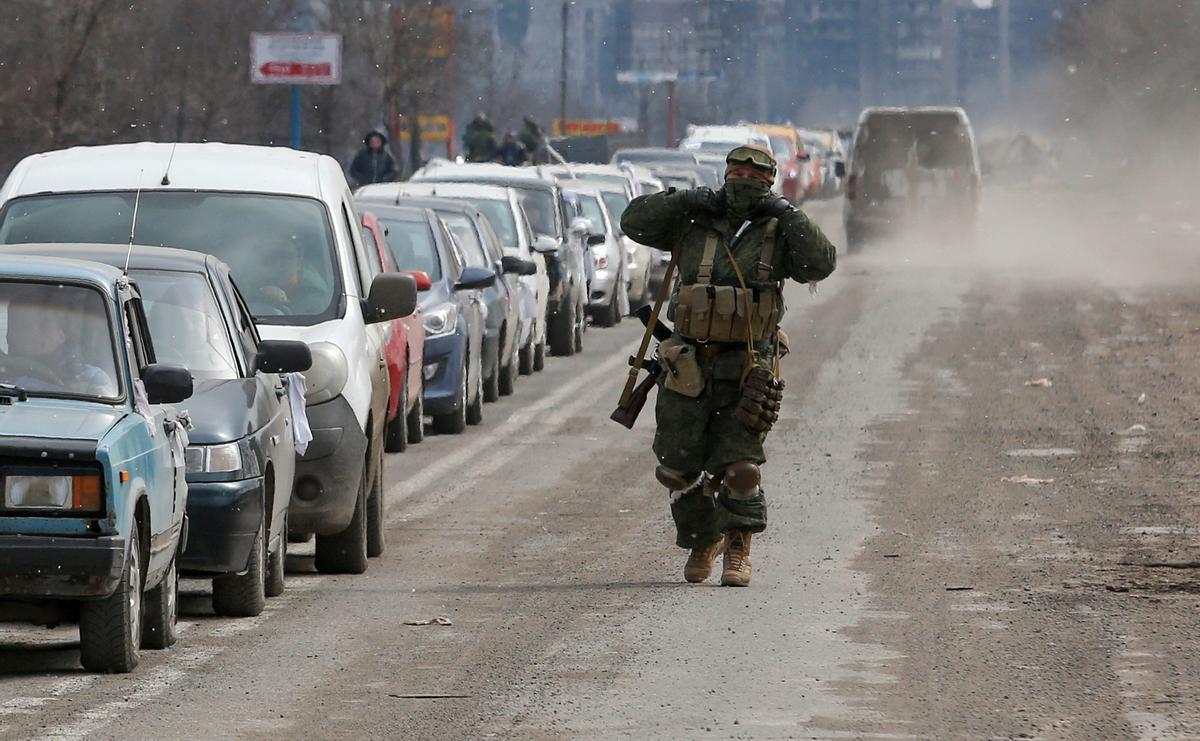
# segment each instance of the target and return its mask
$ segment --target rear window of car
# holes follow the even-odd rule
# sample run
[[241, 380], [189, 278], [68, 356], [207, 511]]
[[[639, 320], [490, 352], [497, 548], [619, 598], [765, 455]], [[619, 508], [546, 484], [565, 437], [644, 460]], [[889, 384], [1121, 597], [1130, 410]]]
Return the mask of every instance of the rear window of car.
[[615, 223], [619, 223], [625, 209], [629, 205], [629, 200], [625, 194], [613, 191], [604, 191], [601, 195], [605, 203], [605, 205], [611, 217]]
[[484, 213], [497, 235], [502, 245], [507, 248], [517, 249], [519, 245], [516, 221], [510, 204], [506, 201], [496, 199], [470, 198], [463, 198], [468, 202], [475, 206]]
[[972, 166], [973, 152], [968, 131], [955, 113], [897, 113], [871, 115], [862, 127], [856, 146], [856, 158], [862, 166], [891, 169], [914, 165], [926, 169], [949, 169]]
[[419, 221], [394, 219], [384, 216], [377, 219], [388, 228], [387, 243], [400, 270], [412, 270], [425, 272], [435, 281], [442, 279], [442, 271], [436, 244], [428, 223], [423, 220]]
[[555, 215], [555, 199], [551, 193], [543, 190], [521, 189], [519, 193], [521, 204], [535, 234], [547, 236], [557, 239], [559, 235]]

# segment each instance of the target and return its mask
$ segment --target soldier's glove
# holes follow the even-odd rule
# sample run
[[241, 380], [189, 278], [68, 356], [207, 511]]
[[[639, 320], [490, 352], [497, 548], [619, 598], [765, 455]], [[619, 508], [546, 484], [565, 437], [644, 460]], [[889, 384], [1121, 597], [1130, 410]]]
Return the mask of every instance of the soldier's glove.
[[742, 396], [733, 415], [751, 432], [767, 433], [777, 420], [783, 396], [784, 382], [765, 368], [755, 367], [748, 374], [742, 388]]
[[778, 218], [793, 210], [793, 206], [786, 198], [781, 195], [770, 195], [765, 198], [756, 211], [756, 216], [760, 217], [766, 216]]
[[677, 202], [682, 204], [686, 209], [718, 216], [724, 213], [724, 200], [718, 193], [707, 187], [699, 187], [690, 189], [673, 192], [669, 197]]

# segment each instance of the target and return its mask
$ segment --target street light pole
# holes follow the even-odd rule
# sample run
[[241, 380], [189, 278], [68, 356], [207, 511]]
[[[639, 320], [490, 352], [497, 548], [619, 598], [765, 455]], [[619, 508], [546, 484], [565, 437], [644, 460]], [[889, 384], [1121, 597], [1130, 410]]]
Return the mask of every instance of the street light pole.
[[561, 57], [560, 80], [560, 135], [565, 135], [567, 123], [568, 60], [568, 44], [569, 0], [563, 0], [561, 12]]

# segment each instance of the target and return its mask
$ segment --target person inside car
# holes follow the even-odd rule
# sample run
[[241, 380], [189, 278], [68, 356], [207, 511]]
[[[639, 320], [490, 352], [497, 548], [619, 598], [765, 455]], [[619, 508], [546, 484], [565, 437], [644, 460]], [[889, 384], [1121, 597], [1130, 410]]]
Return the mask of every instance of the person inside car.
[[61, 392], [109, 397], [117, 396], [117, 388], [112, 370], [111, 354], [107, 359], [108, 371], [93, 363], [105, 360], [92, 360], [82, 350], [82, 343], [68, 343], [68, 337], [73, 327], [84, 326], [95, 331], [86, 334], [107, 336], [107, 329], [90, 326], [98, 321], [61, 302], [68, 298], [56, 299], [53, 287], [37, 287], [12, 298], [8, 304], [6, 314], [6, 352], [0, 354], [0, 381], [31, 391]]

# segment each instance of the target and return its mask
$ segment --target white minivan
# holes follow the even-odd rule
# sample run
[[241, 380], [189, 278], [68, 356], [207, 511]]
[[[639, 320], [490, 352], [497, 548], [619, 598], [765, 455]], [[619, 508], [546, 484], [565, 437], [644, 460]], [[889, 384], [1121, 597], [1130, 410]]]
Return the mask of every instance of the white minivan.
[[416, 282], [407, 274], [376, 274], [366, 254], [349, 187], [338, 163], [328, 156], [273, 147], [218, 144], [139, 143], [67, 149], [28, 156], [15, 167], [0, 190], [0, 245], [38, 242], [127, 243], [131, 238], [138, 244], [168, 246], [213, 254], [228, 263], [264, 339], [304, 340], [312, 347], [312, 368], [305, 374], [307, 417], [313, 438], [298, 462], [288, 516], [288, 532], [294, 540], [316, 534], [316, 567], [323, 572], [362, 573], [369, 557], [383, 552], [383, 436], [389, 387], [384, 351], [391, 319], [410, 314], [416, 306]]

